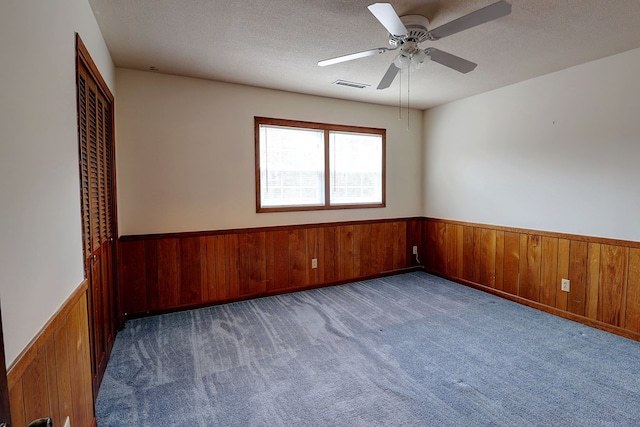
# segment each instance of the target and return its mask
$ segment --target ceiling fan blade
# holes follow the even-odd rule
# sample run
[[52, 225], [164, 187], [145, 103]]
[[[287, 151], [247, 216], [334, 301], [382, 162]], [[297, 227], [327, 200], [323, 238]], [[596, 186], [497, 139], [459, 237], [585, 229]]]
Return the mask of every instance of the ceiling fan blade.
[[320, 61], [318, 62], [318, 66], [326, 66], [348, 61], [375, 55], [383, 53], [391, 49], [383, 48], [378, 48], [369, 50], [355, 53], [342, 56]]
[[392, 6], [390, 3], [375, 3], [368, 6], [369, 10], [387, 30], [391, 34], [397, 36], [407, 35], [407, 30]]
[[387, 71], [381, 80], [378, 86], [377, 87], [378, 90], [383, 89], [385, 89], [389, 87], [395, 78], [400, 69], [397, 67], [392, 63], [391, 63]]
[[476, 26], [496, 19], [510, 14], [512, 7], [510, 3], [501, 0], [488, 6], [444, 24], [428, 32], [431, 40], [437, 40], [459, 32]]
[[468, 73], [476, 68], [477, 64], [449, 53], [433, 48], [429, 48], [424, 51], [430, 56], [431, 60], [453, 69], [462, 73]]

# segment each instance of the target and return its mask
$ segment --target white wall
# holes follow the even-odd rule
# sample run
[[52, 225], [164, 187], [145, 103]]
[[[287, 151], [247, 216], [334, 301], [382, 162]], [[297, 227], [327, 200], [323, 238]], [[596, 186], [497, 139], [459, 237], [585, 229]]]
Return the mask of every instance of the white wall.
[[87, 0], [3, 0], [0, 4], [0, 128], [0, 295], [7, 364], [11, 363], [83, 280], [76, 111], [75, 68], [75, 32], [79, 33], [109, 86], [114, 89], [114, 67]]
[[[159, 74], [117, 68], [117, 163], [119, 230], [121, 235], [205, 230], [414, 216], [421, 214], [423, 187], [420, 179], [422, 158], [422, 112], [413, 110], [409, 130], [407, 130], [406, 111], [403, 120], [399, 121], [397, 107], [380, 106]], [[255, 196], [254, 116], [260, 116], [383, 128], [387, 128], [387, 207], [379, 209], [344, 210], [289, 213], [255, 213]]]
[[640, 48], [429, 110], [425, 114], [424, 126], [425, 148], [424, 168], [425, 196], [424, 212], [427, 216], [473, 222], [632, 240], [640, 240], [640, 87]]

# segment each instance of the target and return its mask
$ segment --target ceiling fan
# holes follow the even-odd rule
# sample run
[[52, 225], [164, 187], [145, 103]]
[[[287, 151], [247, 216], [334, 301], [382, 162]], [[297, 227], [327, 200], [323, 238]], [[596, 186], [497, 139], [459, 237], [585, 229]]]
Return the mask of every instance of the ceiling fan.
[[383, 47], [355, 53], [324, 60], [318, 62], [318, 66], [326, 66], [379, 54], [399, 49], [399, 51], [378, 85], [376, 89], [385, 89], [389, 87], [401, 69], [418, 68], [429, 60], [439, 63], [462, 73], [467, 73], [476, 68], [477, 64], [449, 53], [430, 47], [422, 50], [418, 45], [425, 41], [434, 41], [476, 26], [510, 14], [512, 6], [507, 2], [502, 0], [456, 19], [432, 30], [428, 29], [429, 22], [426, 17], [418, 15], [408, 15], [399, 17], [390, 3], [377, 3], [367, 6], [369, 10], [388, 31], [390, 48]]

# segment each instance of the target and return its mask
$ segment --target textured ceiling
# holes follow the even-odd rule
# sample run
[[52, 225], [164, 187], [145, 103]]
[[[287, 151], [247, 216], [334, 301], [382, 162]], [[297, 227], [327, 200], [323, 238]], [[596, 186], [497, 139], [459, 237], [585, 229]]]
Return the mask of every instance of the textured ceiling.
[[[366, 7], [376, 0], [89, 0], [116, 66], [141, 70], [157, 68], [159, 72], [337, 98], [392, 105], [398, 105], [400, 91], [398, 78], [386, 91], [375, 88], [394, 56], [393, 52], [325, 67], [316, 66], [319, 60], [379, 47], [388, 47], [388, 33]], [[433, 46], [477, 63], [478, 67], [469, 74], [462, 74], [432, 62], [410, 74], [410, 106], [424, 109], [635, 48], [640, 47], [640, 0], [508, 0], [514, 6], [510, 15], [437, 41], [421, 43], [422, 48]], [[494, 2], [496, 0], [391, 0], [398, 15], [418, 14], [428, 17], [433, 28]], [[330, 84], [337, 78], [372, 85], [364, 90]], [[407, 75], [402, 78], [403, 103], [406, 103]]]

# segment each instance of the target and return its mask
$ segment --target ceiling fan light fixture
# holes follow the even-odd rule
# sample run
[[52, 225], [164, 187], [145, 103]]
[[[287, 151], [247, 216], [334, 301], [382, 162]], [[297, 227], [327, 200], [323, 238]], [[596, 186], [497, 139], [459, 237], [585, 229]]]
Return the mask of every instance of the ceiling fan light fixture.
[[400, 69], [406, 69], [410, 66], [411, 62], [411, 58], [403, 53], [401, 53], [397, 55], [393, 61], [394, 65]]
[[431, 58], [428, 53], [424, 50], [418, 50], [412, 57], [412, 61], [411, 61], [413, 69], [420, 69], [424, 67], [431, 59]]
[[412, 57], [413, 62], [416, 64], [424, 64], [424, 63], [429, 61], [430, 60], [430, 56], [423, 50], [418, 50]]

